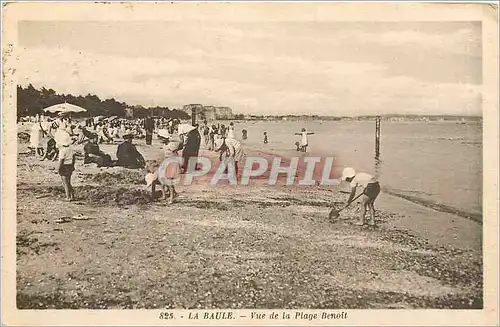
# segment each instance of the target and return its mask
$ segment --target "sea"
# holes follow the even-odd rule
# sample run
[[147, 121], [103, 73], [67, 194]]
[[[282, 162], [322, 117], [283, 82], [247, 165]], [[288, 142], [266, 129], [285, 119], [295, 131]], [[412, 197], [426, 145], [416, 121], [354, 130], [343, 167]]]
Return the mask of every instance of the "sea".
[[[295, 148], [295, 142], [300, 141], [300, 136], [293, 135], [303, 128], [315, 134], [309, 136], [308, 154], [315, 156], [333, 156], [339, 165], [354, 167], [356, 171], [370, 173], [377, 176], [384, 192], [442, 211], [450, 212], [477, 220], [482, 220], [482, 126], [480, 122], [425, 121], [381, 121], [380, 157], [375, 159], [375, 121], [243, 121], [235, 123], [235, 136], [241, 140], [241, 131], [245, 128], [248, 132], [248, 138], [245, 142], [245, 146], [257, 148], [272, 153], [293, 155]], [[269, 143], [263, 145], [264, 131], [268, 133]]]

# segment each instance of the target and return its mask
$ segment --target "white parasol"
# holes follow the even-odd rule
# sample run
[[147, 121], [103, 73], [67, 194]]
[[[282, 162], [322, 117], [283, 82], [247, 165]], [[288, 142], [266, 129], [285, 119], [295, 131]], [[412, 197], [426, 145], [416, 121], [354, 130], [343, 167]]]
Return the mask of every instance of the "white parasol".
[[71, 104], [64, 102], [66, 103], [63, 103], [51, 106], [44, 109], [45, 112], [56, 113], [75, 113], [86, 112], [87, 110], [81, 107]]

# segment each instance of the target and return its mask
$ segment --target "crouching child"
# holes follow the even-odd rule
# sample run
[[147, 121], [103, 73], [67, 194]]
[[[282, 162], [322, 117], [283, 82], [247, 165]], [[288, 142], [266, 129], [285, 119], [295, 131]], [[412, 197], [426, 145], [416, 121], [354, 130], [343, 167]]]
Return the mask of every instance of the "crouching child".
[[[361, 220], [360, 225], [364, 225], [375, 226], [375, 212], [374, 203], [380, 192], [380, 185], [374, 176], [366, 173], [356, 173], [353, 168], [348, 167], [343, 170], [342, 180], [350, 183], [351, 191], [346, 207], [351, 204], [356, 194], [356, 189], [359, 187], [364, 187], [363, 194], [361, 198], [362, 202], [361, 215]], [[371, 219], [367, 222], [365, 217], [368, 208]]]

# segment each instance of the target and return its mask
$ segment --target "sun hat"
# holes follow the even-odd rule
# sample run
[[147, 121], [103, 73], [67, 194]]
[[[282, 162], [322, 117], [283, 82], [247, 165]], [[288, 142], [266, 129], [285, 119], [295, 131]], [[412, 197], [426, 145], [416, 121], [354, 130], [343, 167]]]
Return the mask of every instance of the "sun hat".
[[167, 139], [171, 137], [171, 136], [167, 129], [159, 129], [157, 133], [159, 137], [161, 137]]
[[123, 135], [122, 137], [125, 139], [129, 139], [133, 138], [134, 135], [133, 134], [130, 130], [127, 129]]
[[353, 178], [356, 174], [355, 170], [354, 169], [350, 167], [345, 167], [342, 174], [342, 180], [346, 180], [348, 178]]
[[189, 124], [179, 124], [178, 127], [178, 133], [179, 135], [186, 134], [195, 129], [197, 128]]

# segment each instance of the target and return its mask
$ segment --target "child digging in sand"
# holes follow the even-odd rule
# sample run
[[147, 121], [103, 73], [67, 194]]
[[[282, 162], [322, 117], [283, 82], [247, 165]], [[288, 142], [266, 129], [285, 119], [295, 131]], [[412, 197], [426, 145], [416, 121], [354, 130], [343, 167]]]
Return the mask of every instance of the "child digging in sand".
[[369, 209], [370, 215], [370, 220], [368, 223], [369, 226], [375, 226], [375, 212], [374, 203], [376, 199], [380, 192], [380, 186], [378, 182], [375, 177], [369, 174], [365, 173], [356, 173], [353, 168], [348, 167], [343, 170], [342, 176], [342, 180], [350, 183], [351, 189], [351, 193], [346, 205], [346, 208], [354, 198], [356, 194], [356, 187], [364, 187], [362, 199], [361, 218], [360, 226], [366, 225], [365, 214], [366, 216], [366, 210]]
[[166, 200], [166, 190], [169, 195], [169, 204], [174, 203], [174, 198], [178, 196], [176, 191], [174, 185], [179, 182], [178, 178], [179, 179], [181, 171], [181, 167], [180, 160], [177, 150], [180, 145], [176, 142], [170, 142], [164, 145], [164, 150], [165, 158], [164, 160], [158, 169], [158, 179], [162, 187], [163, 195], [163, 199]]
[[59, 147], [59, 159], [58, 172], [61, 177], [66, 196], [66, 200], [71, 201], [75, 200], [73, 189], [71, 183], [71, 177], [74, 170], [75, 160], [76, 156], [71, 146], [72, 141], [68, 133], [59, 137], [58, 141]]
[[[154, 173], [152, 170], [146, 177], [146, 182], [152, 189], [152, 195], [154, 195], [156, 185], [160, 184], [162, 188], [163, 199], [167, 200], [167, 192], [170, 199], [169, 203], [174, 203], [174, 198], [178, 196], [174, 186], [180, 176], [181, 168], [180, 159], [178, 156], [179, 143], [171, 141], [171, 136], [168, 130], [164, 129], [160, 129], [158, 132], [158, 137], [163, 144], [164, 152], [164, 157], [163, 161], [158, 167], [154, 167]], [[171, 159], [168, 162], [167, 159]]]

